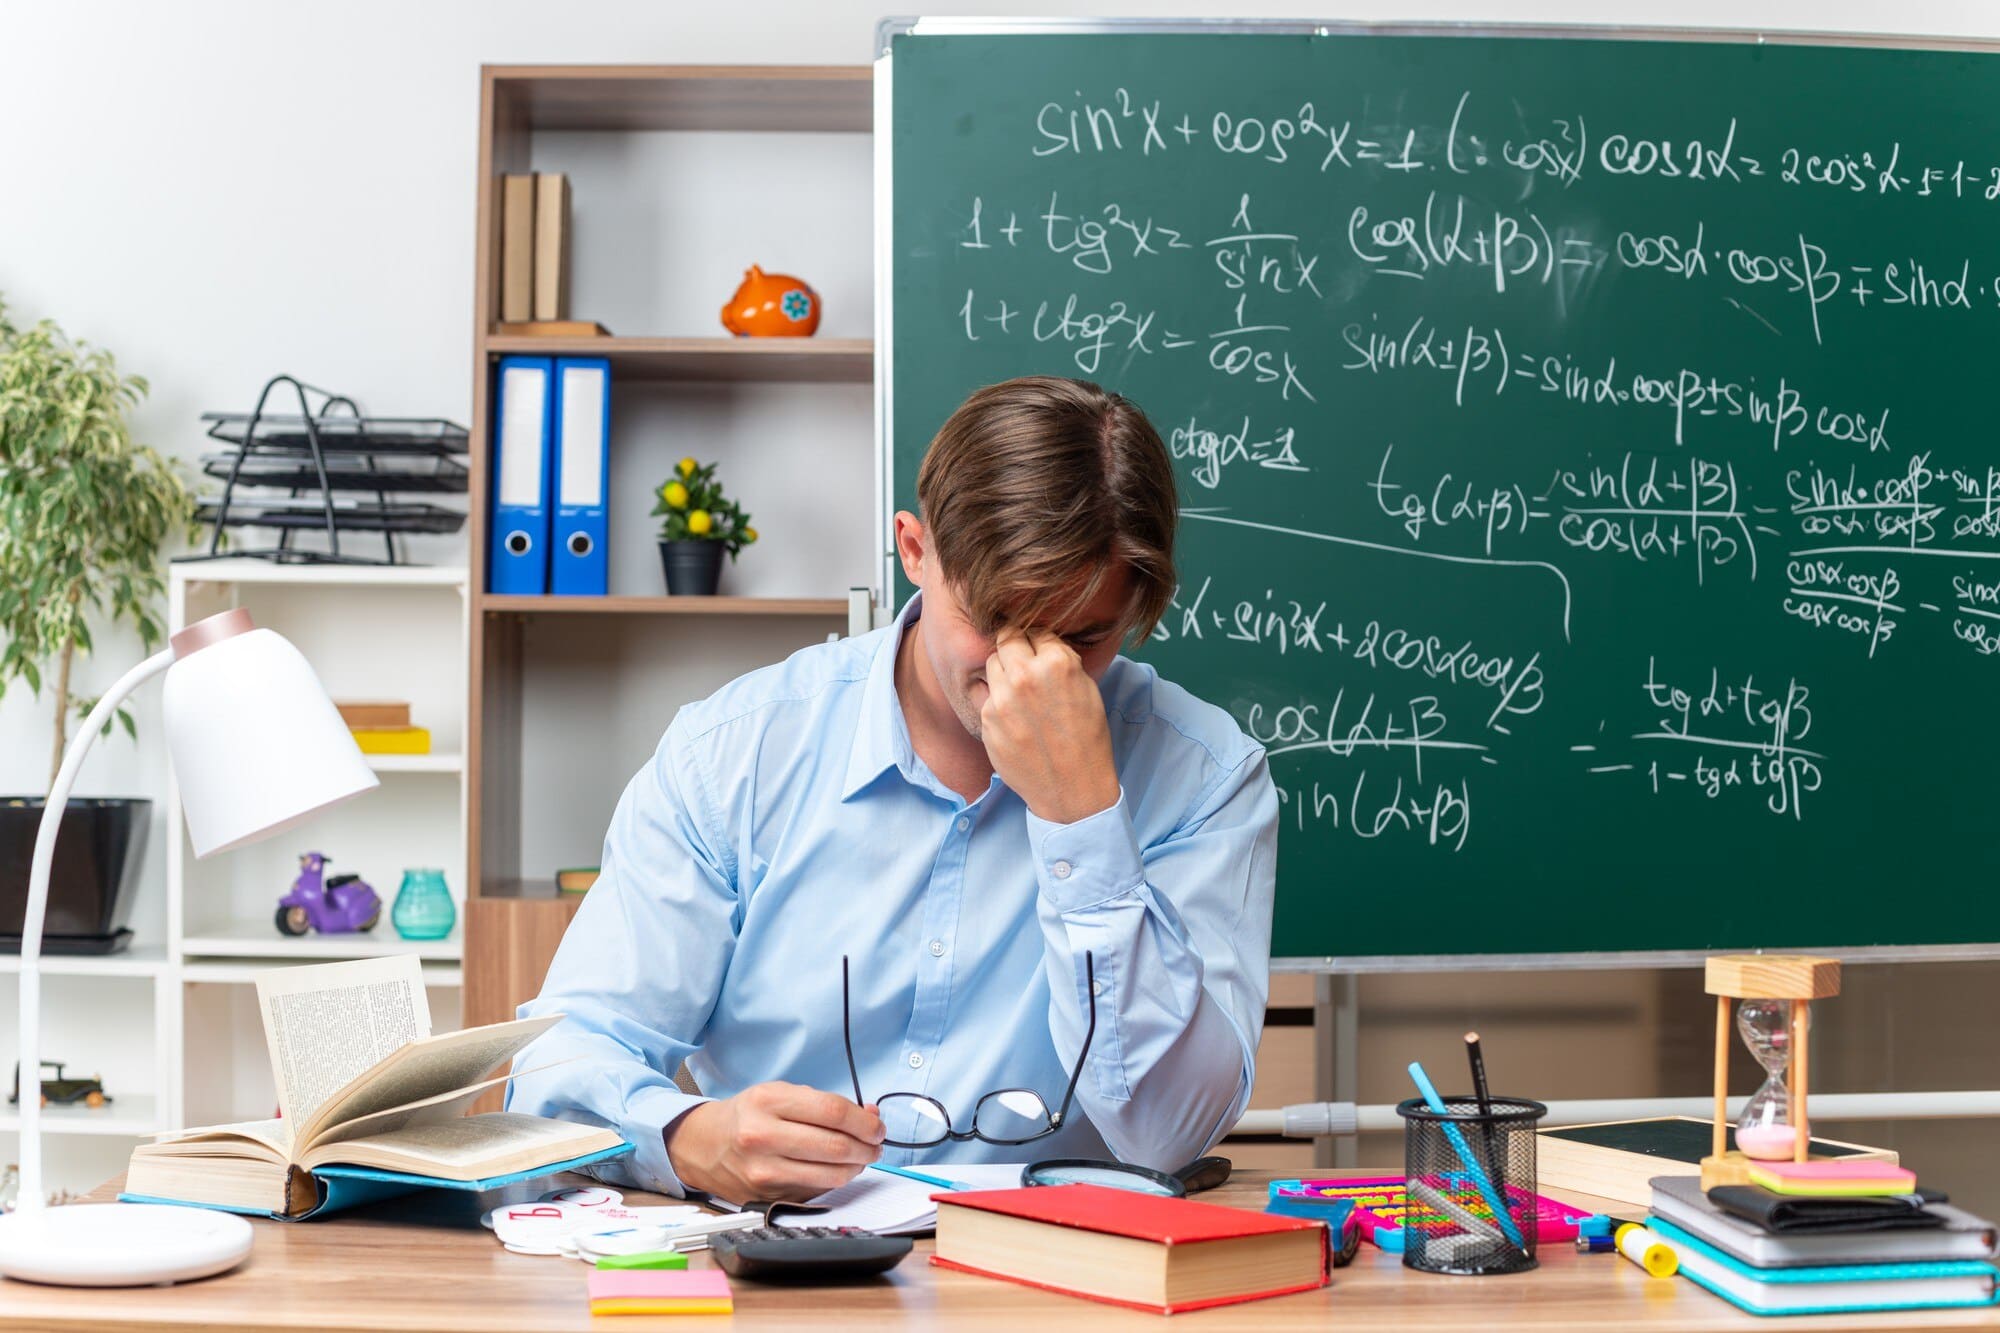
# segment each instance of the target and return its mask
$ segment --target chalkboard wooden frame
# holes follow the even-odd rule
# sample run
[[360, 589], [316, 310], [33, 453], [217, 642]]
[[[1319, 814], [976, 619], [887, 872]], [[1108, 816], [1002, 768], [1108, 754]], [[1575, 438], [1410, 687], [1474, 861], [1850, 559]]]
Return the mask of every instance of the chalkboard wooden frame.
[[[1163, 34], [1550, 38], [1568, 40], [1699, 42], [1746, 45], [1790, 45], [2000, 54], [2000, 42], [1968, 38], [1881, 33], [1736, 30], [1635, 26], [1419, 22], [1313, 21], [1285, 19], [1156, 20], [1137, 18], [1057, 19], [972, 19], [916, 17], [884, 19], [878, 24], [876, 50], [876, 271], [877, 531], [883, 536], [882, 604], [892, 608], [901, 579], [890, 535], [890, 519], [895, 509], [893, 184], [892, 117], [894, 102], [893, 40], [904, 35]], [[1639, 950], [1572, 950], [1550, 953], [1304, 955], [1273, 958], [1273, 971], [1346, 975], [1401, 972], [1587, 970], [1691, 967], [1722, 949], [1718, 946], [1695, 949]], [[1748, 948], [1811, 952], [1852, 962], [1968, 961], [2000, 958], [2000, 942], [1863, 946], [1779, 942], [1756, 943]]]

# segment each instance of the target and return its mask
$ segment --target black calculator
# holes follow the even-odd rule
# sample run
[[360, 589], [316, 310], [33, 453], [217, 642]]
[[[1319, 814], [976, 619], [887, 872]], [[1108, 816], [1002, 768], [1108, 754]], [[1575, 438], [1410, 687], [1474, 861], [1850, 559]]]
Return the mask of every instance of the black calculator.
[[895, 1267], [911, 1250], [914, 1244], [908, 1236], [883, 1236], [859, 1228], [814, 1226], [789, 1227], [767, 1226], [711, 1234], [706, 1241], [719, 1267], [732, 1277], [758, 1281], [824, 1282], [875, 1275]]

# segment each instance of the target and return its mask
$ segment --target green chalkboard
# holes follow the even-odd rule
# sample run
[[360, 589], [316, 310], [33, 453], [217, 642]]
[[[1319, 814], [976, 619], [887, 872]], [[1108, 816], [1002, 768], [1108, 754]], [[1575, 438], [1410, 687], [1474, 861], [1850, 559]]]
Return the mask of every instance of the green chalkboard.
[[1230, 712], [1266, 746], [1283, 802], [1275, 955], [1316, 957], [1968, 943], [2000, 938], [2000, 141], [2000, 62], [1989, 53], [1775, 42], [1435, 35], [903, 34], [890, 46], [889, 497], [911, 507], [916, 464], [937, 426], [973, 387], [1028, 372], [1092, 377], [1145, 407], [1176, 454], [1184, 518], [1175, 609], [1138, 656]]

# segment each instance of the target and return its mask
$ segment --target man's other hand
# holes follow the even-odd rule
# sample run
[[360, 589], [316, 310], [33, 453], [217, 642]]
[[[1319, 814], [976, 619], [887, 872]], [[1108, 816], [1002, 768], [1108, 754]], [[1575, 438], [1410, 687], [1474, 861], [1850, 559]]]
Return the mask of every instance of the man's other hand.
[[682, 1183], [733, 1202], [805, 1200], [846, 1183], [879, 1157], [885, 1129], [875, 1107], [861, 1107], [844, 1097], [795, 1084], [771, 1081], [752, 1086], [737, 1095], [699, 1105], [675, 1122], [665, 1142], [670, 1161]]

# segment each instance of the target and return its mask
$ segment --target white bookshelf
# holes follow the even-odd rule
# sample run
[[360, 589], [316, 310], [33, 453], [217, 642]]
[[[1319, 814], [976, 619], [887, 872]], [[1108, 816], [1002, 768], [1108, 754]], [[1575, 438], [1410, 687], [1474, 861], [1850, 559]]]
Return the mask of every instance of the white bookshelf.
[[[251, 559], [173, 565], [169, 581], [169, 625], [174, 630], [222, 610], [241, 607], [299, 647], [333, 698], [409, 700], [413, 722], [431, 731], [432, 753], [367, 757], [382, 785], [294, 830], [204, 862], [193, 858], [174, 777], [168, 773], [165, 822], [168, 938], [159, 952], [173, 992], [170, 1072], [161, 1090], [161, 1116], [170, 1127], [268, 1112], [261, 1042], [248, 989], [261, 971], [288, 964], [393, 956], [419, 958], [438, 1030], [455, 1026], [462, 977], [467, 799], [465, 761], [469, 603], [464, 567], [285, 566]], [[298, 873], [298, 858], [309, 850], [328, 856], [327, 874], [360, 873], [383, 901], [382, 917], [369, 933], [290, 937], [275, 928], [276, 905]], [[444, 940], [408, 942], [395, 933], [390, 916], [404, 870], [441, 868], [458, 909], [458, 923]]]
[[[186, 1125], [270, 1115], [271, 1081], [251, 986], [260, 972], [287, 964], [402, 955], [419, 958], [437, 1031], [461, 1023], [466, 828], [467, 580], [464, 568], [281, 566], [251, 559], [171, 565], [168, 619], [171, 630], [238, 605], [297, 645], [334, 698], [410, 700], [414, 721], [432, 731], [431, 754], [369, 756], [381, 787], [278, 837], [204, 861], [194, 859], [171, 770], [154, 835], [165, 837], [165, 912], [134, 911], [141, 935], [127, 951], [109, 956], [45, 956], [41, 961], [44, 1058], [64, 1060], [70, 1076], [100, 1076], [111, 1101], [105, 1107], [48, 1106], [41, 1122], [49, 1146], [81, 1140], [102, 1143], [79, 1159], [99, 1175], [51, 1184], [93, 1185], [120, 1144]], [[382, 917], [367, 934], [289, 937], [277, 931], [273, 915], [308, 849], [330, 855], [329, 873], [360, 872], [383, 900]], [[459, 910], [459, 923], [445, 940], [405, 941], [395, 933], [390, 914], [405, 868], [441, 867]], [[14, 1031], [19, 955], [0, 955], [0, 1035]], [[19, 1110], [7, 1103], [13, 1060], [0, 1069], [0, 1137], [19, 1134]], [[157, 881], [139, 887], [142, 896], [158, 893]]]

